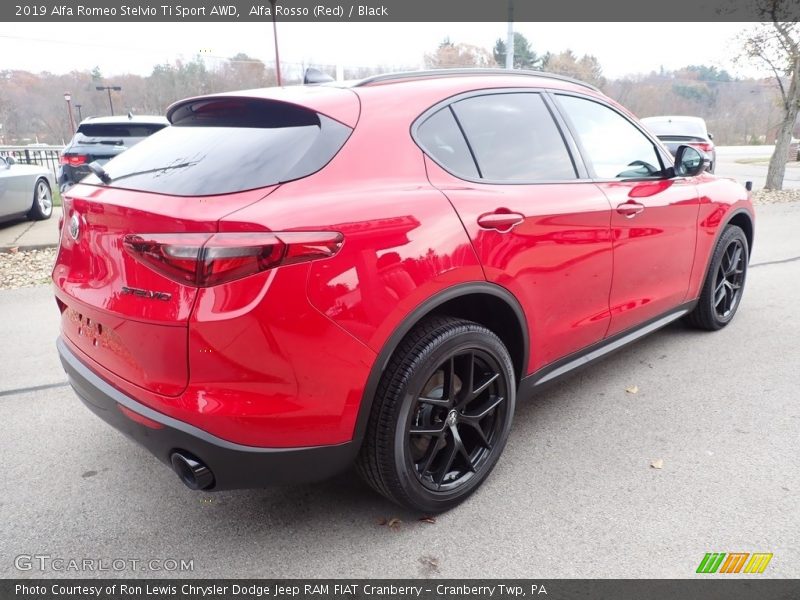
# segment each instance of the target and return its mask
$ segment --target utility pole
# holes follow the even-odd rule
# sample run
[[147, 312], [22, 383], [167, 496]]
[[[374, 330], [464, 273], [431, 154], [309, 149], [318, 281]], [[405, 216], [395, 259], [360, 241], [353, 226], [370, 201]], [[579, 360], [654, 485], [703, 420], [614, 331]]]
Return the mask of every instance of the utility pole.
[[275, 64], [277, 85], [282, 87], [282, 81], [280, 67], [279, 49], [277, 36], [276, 13], [276, 7], [278, 0], [269, 0], [272, 10], [273, 33], [274, 41]]
[[82, 114], [81, 109], [82, 105], [78, 103], [76, 103], [75, 106], [78, 112], [78, 122], [80, 123], [82, 120]]
[[74, 133], [76, 129], [71, 105], [71, 95], [68, 91], [64, 93], [64, 98], [66, 102], [67, 106], [68, 118], [70, 129], [70, 136]]
[[114, 113], [113, 104], [111, 95], [111, 91], [121, 91], [122, 88], [119, 86], [96, 86], [96, 91], [107, 91], [111, 114], [113, 117]]
[[505, 68], [508, 70], [513, 70], [514, 66], [514, 37], [513, 14], [513, 0], [508, 0], [508, 24], [506, 48], [506, 53]]

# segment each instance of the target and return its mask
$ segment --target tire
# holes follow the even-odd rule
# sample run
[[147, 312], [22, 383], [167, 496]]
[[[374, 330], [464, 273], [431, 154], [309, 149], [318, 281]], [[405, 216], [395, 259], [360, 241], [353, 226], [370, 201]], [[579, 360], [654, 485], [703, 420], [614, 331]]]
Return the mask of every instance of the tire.
[[729, 225], [725, 228], [714, 249], [701, 293], [696, 308], [685, 318], [688, 323], [697, 328], [710, 331], [719, 330], [731, 322], [740, 304], [746, 279], [749, 257], [748, 241], [742, 229], [734, 225]]
[[377, 491], [396, 503], [427, 514], [445, 511], [462, 502], [481, 485], [496, 464], [508, 438], [515, 406], [516, 383], [511, 358], [502, 342], [492, 331], [474, 322], [448, 317], [432, 317], [421, 322], [401, 342], [385, 369], [376, 393], [364, 441], [357, 462], [357, 469], [366, 482]]
[[32, 206], [28, 214], [28, 218], [34, 220], [45, 220], [51, 217], [53, 210], [53, 201], [52, 192], [49, 184], [45, 178], [38, 178], [34, 186], [33, 199]]

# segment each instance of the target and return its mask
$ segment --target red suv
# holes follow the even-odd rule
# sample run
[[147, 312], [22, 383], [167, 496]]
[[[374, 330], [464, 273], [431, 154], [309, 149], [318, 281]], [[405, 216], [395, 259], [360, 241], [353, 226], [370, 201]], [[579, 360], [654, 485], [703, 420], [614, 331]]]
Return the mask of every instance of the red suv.
[[58, 349], [73, 388], [92, 411], [151, 450], [193, 489], [219, 490], [329, 477], [354, 463], [370, 485], [390, 499], [426, 512], [446, 510], [464, 499], [487, 478], [508, 439], [517, 397], [527, 398], [541, 386], [683, 316], [700, 329], [716, 330], [731, 322], [741, 299], [753, 237], [753, 209], [745, 187], [705, 172], [703, 158], [695, 148], [681, 147], [674, 158], [632, 115], [589, 85], [549, 74], [500, 71], [449, 71], [383, 75], [348, 84], [260, 90], [193, 98], [173, 104], [166, 115], [172, 124], [93, 172], [65, 195], [60, 247], [53, 277], [62, 323]]

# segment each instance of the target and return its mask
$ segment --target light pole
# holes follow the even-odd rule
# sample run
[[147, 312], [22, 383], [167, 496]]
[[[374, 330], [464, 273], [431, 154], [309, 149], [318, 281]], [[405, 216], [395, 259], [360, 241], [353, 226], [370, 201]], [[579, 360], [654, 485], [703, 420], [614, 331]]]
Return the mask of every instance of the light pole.
[[70, 128], [70, 135], [75, 132], [75, 124], [72, 111], [71, 102], [71, 95], [68, 91], [64, 93], [64, 98], [66, 102], [67, 106], [69, 124]]
[[515, 41], [513, 21], [513, 0], [508, 0], [508, 23], [506, 49], [506, 55], [505, 68], [508, 70], [513, 70], [514, 66], [514, 41]]
[[121, 91], [122, 88], [119, 86], [96, 86], [96, 91], [107, 91], [111, 114], [113, 117], [114, 113], [113, 104], [111, 95], [111, 91]]
[[78, 112], [78, 122], [80, 123], [82, 120], [82, 114], [81, 109], [82, 105], [78, 103], [76, 103], [75, 106]]
[[278, 0], [269, 0], [272, 8], [272, 15], [273, 29], [274, 45], [275, 57], [276, 73], [277, 85], [282, 87], [282, 81], [280, 67], [279, 51], [277, 35], [276, 16], [276, 7]]

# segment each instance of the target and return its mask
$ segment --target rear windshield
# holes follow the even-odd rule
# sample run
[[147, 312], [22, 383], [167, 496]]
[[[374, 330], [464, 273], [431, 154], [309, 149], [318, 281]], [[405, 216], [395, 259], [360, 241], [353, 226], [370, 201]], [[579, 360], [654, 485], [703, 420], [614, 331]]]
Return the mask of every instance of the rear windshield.
[[166, 124], [93, 124], [83, 124], [78, 127], [77, 133], [82, 135], [78, 137], [89, 138], [97, 137], [126, 138], [132, 137], [141, 138], [147, 137], [156, 132], [164, 128]]
[[704, 126], [701, 122], [692, 120], [684, 120], [674, 119], [676, 120], [643, 121], [646, 127], [657, 136], [686, 136], [704, 138], [706, 137], [706, 131]]
[[[310, 175], [325, 166], [341, 148], [351, 132], [350, 128], [325, 116], [301, 107], [281, 102], [245, 99], [205, 99], [180, 107], [172, 115], [172, 125], [153, 135], [105, 164], [104, 168], [111, 179], [110, 186], [180, 196], [219, 195], [264, 187]], [[82, 183], [101, 184], [97, 176], [91, 175]]]

